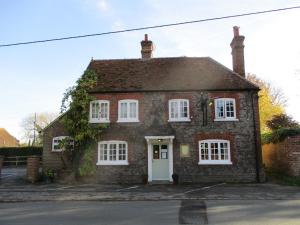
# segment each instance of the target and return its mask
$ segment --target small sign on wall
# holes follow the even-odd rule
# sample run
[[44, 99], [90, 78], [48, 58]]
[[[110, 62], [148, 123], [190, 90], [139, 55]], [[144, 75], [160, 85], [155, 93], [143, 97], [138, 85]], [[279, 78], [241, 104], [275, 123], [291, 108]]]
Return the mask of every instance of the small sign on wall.
[[190, 157], [190, 152], [189, 145], [187, 144], [181, 144], [180, 147], [180, 156], [181, 158]]

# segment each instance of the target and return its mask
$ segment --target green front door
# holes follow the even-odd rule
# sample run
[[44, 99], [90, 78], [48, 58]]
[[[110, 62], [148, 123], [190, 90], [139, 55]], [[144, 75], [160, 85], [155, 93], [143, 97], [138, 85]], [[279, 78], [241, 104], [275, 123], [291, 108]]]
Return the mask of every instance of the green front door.
[[153, 144], [152, 147], [152, 180], [169, 180], [169, 152], [168, 145], [166, 144]]

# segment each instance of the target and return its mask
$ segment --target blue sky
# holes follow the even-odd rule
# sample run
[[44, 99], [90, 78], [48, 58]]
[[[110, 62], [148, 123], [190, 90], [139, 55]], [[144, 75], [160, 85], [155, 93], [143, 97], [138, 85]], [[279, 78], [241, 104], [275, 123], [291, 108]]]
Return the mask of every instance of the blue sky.
[[[144, 33], [148, 33], [155, 46], [154, 57], [179, 56], [210, 56], [231, 69], [231, 50], [229, 45], [232, 38], [232, 27], [236, 25], [241, 27], [240, 33], [246, 36], [245, 43], [245, 50], [246, 72], [253, 73], [282, 89], [288, 99], [287, 112], [300, 122], [299, 92], [300, 82], [300, 32], [299, 28], [300, 14], [300, 8], [290, 11], [224, 20], [166, 28], [65, 41], [31, 45], [0, 48], [0, 94], [1, 98], [0, 121], [0, 126], [5, 128], [16, 137], [22, 139], [22, 134], [20, 126], [22, 119], [32, 112], [59, 112], [60, 104], [64, 91], [74, 83], [86, 68], [91, 58], [98, 59], [121, 58], [140, 58], [140, 42], [143, 38]], [[265, 0], [257, 1], [245, 0], [241, 1], [231, 0], [187, 0], [183, 1], [139, 0], [124, 1], [108, 0], [26, 0], [10, 1], [0, 0], [0, 44], [28, 41], [109, 31], [137, 27], [216, 17], [247, 12], [300, 5], [300, 1]]]

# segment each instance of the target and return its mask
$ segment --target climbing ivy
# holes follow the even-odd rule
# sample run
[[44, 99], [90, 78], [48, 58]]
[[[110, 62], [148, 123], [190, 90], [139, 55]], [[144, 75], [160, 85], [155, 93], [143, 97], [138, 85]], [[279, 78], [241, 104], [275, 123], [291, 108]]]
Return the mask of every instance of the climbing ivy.
[[93, 160], [93, 153], [94, 155], [93, 149], [91, 145], [88, 145], [86, 149], [83, 154], [82, 160], [83, 162], [79, 167], [79, 174], [80, 176], [84, 176], [93, 175], [96, 171], [96, 166]]
[[[82, 76], [77, 80], [76, 85], [71, 87], [67, 89], [62, 100], [61, 112], [65, 114], [63, 118], [63, 122], [66, 129], [69, 134], [74, 140], [74, 149], [72, 152], [73, 156], [71, 157], [73, 160], [77, 158], [77, 164], [75, 161], [75, 166], [78, 166], [80, 161], [84, 164], [90, 164], [94, 160], [90, 157], [85, 156], [85, 151], [90, 148], [89, 146], [93, 141], [97, 141], [99, 134], [108, 126], [101, 124], [93, 124], [89, 123], [89, 109], [90, 101], [95, 100], [95, 97], [91, 96], [88, 92], [93, 88], [94, 88], [97, 82], [97, 76], [94, 71], [90, 70], [86, 70]], [[85, 170], [85, 173], [81, 172], [80, 174], [82, 175], [90, 173]], [[86, 168], [90, 168], [90, 166], [80, 165]], [[84, 160], [80, 160], [81, 157]]]

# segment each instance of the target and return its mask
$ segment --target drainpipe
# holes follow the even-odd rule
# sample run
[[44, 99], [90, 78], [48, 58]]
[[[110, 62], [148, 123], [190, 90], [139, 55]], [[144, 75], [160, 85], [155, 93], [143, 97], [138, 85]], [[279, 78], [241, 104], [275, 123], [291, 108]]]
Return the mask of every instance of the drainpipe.
[[[255, 148], [255, 152], [256, 170], [256, 181], [259, 182], [260, 182], [260, 175], [259, 177], [260, 171], [260, 163], [259, 150], [261, 147], [259, 141], [258, 143], [258, 138], [256, 122], [256, 110], [254, 106], [255, 98], [258, 98], [257, 94], [253, 92], [251, 94], [251, 102], [253, 114], [253, 128], [254, 134]], [[256, 103], [258, 102], [257, 100]]]

